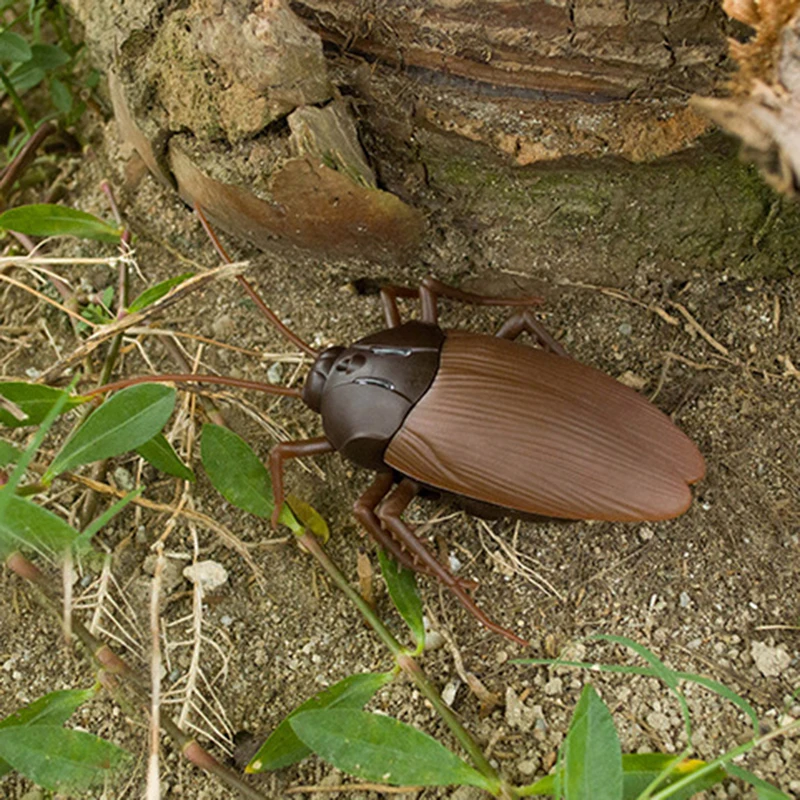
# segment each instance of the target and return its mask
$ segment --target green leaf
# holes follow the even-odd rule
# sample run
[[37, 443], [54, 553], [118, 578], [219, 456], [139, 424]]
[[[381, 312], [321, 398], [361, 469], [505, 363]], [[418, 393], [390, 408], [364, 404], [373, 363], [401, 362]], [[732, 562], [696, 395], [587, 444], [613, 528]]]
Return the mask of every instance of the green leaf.
[[0, 440], [0, 468], [16, 462], [18, 458], [22, 455], [22, 451], [4, 440]]
[[315, 536], [320, 539], [323, 544], [327, 543], [330, 533], [328, 525], [324, 518], [309, 504], [289, 492], [286, 497], [286, 504], [289, 508], [296, 519]]
[[[13, 552], [20, 549], [32, 549], [38, 551], [52, 551], [58, 553], [64, 552], [78, 537], [79, 533], [66, 522], [52, 512], [35, 504], [29, 499], [12, 494], [5, 497], [5, 508], [0, 517], [0, 556], [4, 559]], [[0, 491], [5, 495], [7, 488]]]
[[291, 720], [297, 715], [308, 711], [335, 708], [333, 707], [360, 709], [369, 701], [380, 688], [393, 679], [393, 673], [368, 673], [349, 676], [311, 698], [298, 707], [281, 722], [251, 760], [245, 771], [249, 773], [254, 773], [277, 769], [296, 763], [310, 754], [311, 750], [303, 744], [292, 729]]
[[56, 110], [62, 114], [66, 114], [71, 110], [73, 102], [73, 96], [68, 86], [61, 80], [55, 78], [50, 81], [50, 91], [51, 99]]
[[0, 730], [0, 756], [16, 770], [39, 786], [54, 792], [71, 792], [84, 791], [92, 786], [103, 782], [110, 772], [128, 760], [128, 754], [117, 746], [86, 732], [68, 729], [53, 725], [34, 725], [8, 728]]
[[127, 310], [130, 314], [139, 311], [155, 302], [165, 295], [174, 287], [194, 276], [194, 272], [187, 272], [159, 283], [143, 291], [130, 305]]
[[418, 591], [415, 577], [412, 571], [401, 567], [387, 554], [379, 547], [378, 554], [382, 573], [386, 582], [389, 593], [396, 607], [411, 631], [417, 646], [423, 646], [425, 639], [422, 602]]
[[27, 61], [18, 66], [10, 77], [13, 87], [20, 95], [37, 86], [45, 79], [46, 75], [45, 71], [31, 62]]
[[777, 788], [763, 780], [751, 772], [733, 764], [726, 764], [725, 769], [729, 774], [751, 785], [755, 788], [758, 800], [791, 800], [789, 796], [785, 794]]
[[160, 471], [191, 482], [195, 482], [195, 476], [192, 470], [181, 461], [170, 444], [161, 432], [153, 438], [136, 448], [136, 452]]
[[[675, 756], [656, 753], [622, 754], [623, 786], [623, 800], [634, 800], [675, 760]], [[719, 768], [701, 777], [690, 786], [670, 794], [670, 800], [688, 800], [699, 792], [720, 782], [725, 776], [724, 770]], [[676, 764], [658, 788], [665, 788], [690, 773], [701, 769], [707, 762], [688, 759]], [[521, 796], [532, 796], [553, 795], [555, 790], [555, 775], [549, 775], [530, 785], [522, 788], [520, 792]]]
[[34, 236], [71, 236], [112, 243], [119, 243], [121, 230], [113, 227], [91, 214], [64, 206], [49, 204], [34, 204], [10, 209], [0, 215], [0, 228]]
[[93, 412], [66, 442], [43, 477], [43, 482], [48, 483], [58, 474], [81, 464], [102, 460], [134, 449], [153, 438], [167, 422], [174, 408], [176, 393], [175, 389], [161, 384], [141, 384], [128, 387], [116, 393]]
[[623, 797], [623, 774], [620, 745], [611, 714], [592, 686], [587, 684], [583, 690], [572, 719], [565, 743], [564, 786], [566, 800], [618, 800]]
[[32, 436], [28, 445], [8, 477], [6, 484], [0, 488], [0, 521], [4, 518], [11, 500], [28, 467], [48, 433], [56, 418], [61, 412], [68, 398], [68, 394], [74, 389], [78, 382], [80, 376], [76, 375], [72, 380], [66, 392], [62, 394], [48, 412], [45, 418]]
[[498, 789], [494, 782], [471, 767], [431, 737], [397, 720], [384, 716], [351, 709], [305, 711], [292, 718], [291, 725], [301, 740], [326, 761], [339, 769], [365, 780], [394, 785], [422, 785], [426, 786], [469, 785], [481, 788], [493, 793]]
[[11, 62], [15, 63], [28, 61], [32, 56], [32, 51], [26, 40], [21, 36], [10, 31], [3, 31], [0, 35], [0, 61]]
[[45, 71], [55, 69], [66, 64], [70, 61], [70, 56], [60, 47], [56, 45], [46, 44], [32, 44], [31, 49], [32, 56], [29, 63]]
[[[262, 518], [270, 519], [274, 506], [271, 479], [268, 471], [246, 442], [229, 429], [214, 424], [205, 424], [202, 429], [201, 448], [201, 460], [208, 476], [214, 486], [231, 504]], [[305, 528], [294, 516], [289, 508], [284, 503], [279, 519], [296, 533], [301, 535]]]
[[40, 424], [59, 400], [66, 396], [66, 400], [61, 409], [62, 413], [86, 402], [87, 398], [79, 396], [71, 396], [62, 390], [43, 385], [21, 382], [0, 383], [0, 396], [10, 401], [27, 415], [25, 419], [19, 420], [11, 413], [0, 405], [0, 423], [10, 427], [19, 427]]
[[[624, 779], [624, 800], [634, 800], [660, 775], [675, 761], [675, 756], [657, 753], [646, 753], [642, 754], [627, 754], [622, 756]], [[723, 769], [719, 767], [711, 771], [699, 776], [687, 786], [673, 791], [669, 796], [671, 800], [688, 800], [703, 791], [721, 782], [726, 777]], [[686, 759], [673, 764], [672, 768], [658, 785], [659, 790], [667, 787], [693, 773], [697, 772], [706, 766], [706, 762], [695, 759]]]
[[[37, 725], [62, 725], [74, 712], [79, 706], [93, 697], [96, 689], [86, 690], [63, 690], [50, 693], [14, 712], [0, 722], [0, 729], [16, 726]], [[14, 768], [0, 757], [0, 778]]]

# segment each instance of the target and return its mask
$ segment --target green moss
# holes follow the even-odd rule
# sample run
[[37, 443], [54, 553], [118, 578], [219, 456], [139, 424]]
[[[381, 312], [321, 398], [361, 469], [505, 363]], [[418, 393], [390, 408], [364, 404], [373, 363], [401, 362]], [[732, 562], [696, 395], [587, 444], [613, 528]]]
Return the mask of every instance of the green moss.
[[526, 243], [532, 251], [558, 243], [558, 250], [567, 257], [569, 248], [593, 248], [599, 267], [605, 262], [616, 272], [623, 261], [634, 265], [643, 257], [684, 268], [723, 270], [742, 275], [781, 276], [795, 272], [800, 261], [800, 206], [775, 194], [763, 181], [755, 169], [739, 161], [731, 144], [714, 136], [704, 144], [682, 154], [648, 164], [635, 165], [618, 159], [574, 160], [522, 168], [497, 160], [488, 163], [486, 150], [454, 154], [447, 149], [425, 148], [427, 170], [434, 186], [453, 199], [459, 215], [479, 218], [481, 230], [497, 229]]

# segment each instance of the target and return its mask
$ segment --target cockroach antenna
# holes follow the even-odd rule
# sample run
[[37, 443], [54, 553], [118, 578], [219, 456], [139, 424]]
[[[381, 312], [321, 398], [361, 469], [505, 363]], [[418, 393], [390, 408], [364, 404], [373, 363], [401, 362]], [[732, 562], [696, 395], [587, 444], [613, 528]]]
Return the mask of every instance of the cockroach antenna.
[[[315, 360], [319, 353], [284, 324], [255, 291], [252, 286], [240, 273], [236, 278], [250, 297], [270, 323], [279, 330], [282, 335]], [[233, 263], [205, 216], [200, 206], [195, 204], [194, 209], [205, 231], [222, 260], [228, 264]]]

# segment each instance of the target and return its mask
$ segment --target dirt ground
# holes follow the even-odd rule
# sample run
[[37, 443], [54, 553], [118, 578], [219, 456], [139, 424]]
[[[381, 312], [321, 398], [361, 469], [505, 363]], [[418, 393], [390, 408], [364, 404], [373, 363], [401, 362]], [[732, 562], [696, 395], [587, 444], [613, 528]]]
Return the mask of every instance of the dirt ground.
[[[568, 654], [591, 660], [635, 663], [632, 654], [585, 641], [594, 632], [627, 636], [648, 647], [675, 669], [707, 675], [732, 687], [756, 706], [765, 731], [800, 714], [800, 602], [800, 300], [798, 261], [772, 264], [777, 278], [755, 276], [729, 248], [720, 264], [671, 259], [630, 238], [615, 244], [613, 223], [589, 206], [573, 205], [538, 233], [545, 246], [533, 258], [474, 192], [429, 194], [428, 234], [418, 257], [404, 269], [261, 253], [226, 238], [234, 258], [252, 260], [248, 274], [277, 313], [314, 346], [351, 341], [383, 326], [375, 286], [382, 280], [412, 284], [428, 273], [478, 292], [542, 294], [546, 301], [539, 317], [575, 357], [641, 389], [697, 442], [709, 465], [689, 512], [674, 521], [653, 524], [484, 522], [431, 500], [415, 501], [407, 516], [461, 562], [460, 574], [479, 582], [478, 602], [493, 618], [532, 640], [530, 656]], [[311, 693], [354, 672], [389, 669], [390, 656], [339, 592], [293, 542], [220, 499], [202, 473], [196, 449], [200, 418], [187, 416], [188, 400], [169, 432], [199, 474], [189, 490], [129, 457], [114, 463], [106, 480], [119, 485], [141, 478], [151, 499], [204, 512], [247, 544], [262, 580], [212, 530], [178, 516], [130, 507], [97, 537], [116, 584], [102, 622], [120, 653], [141, 668], [148, 638], [147, 612], [153, 541], [167, 534], [164, 618], [171, 644], [164, 679], [178, 717], [191, 659], [192, 592], [181, 571], [195, 556], [223, 563], [230, 576], [202, 608], [201, 683], [187, 716], [214, 752], [224, 759], [239, 728], [265, 734]], [[432, 626], [446, 641], [420, 659], [427, 674], [453, 697], [452, 706], [510, 781], [527, 784], [550, 769], [587, 674], [514, 665], [522, 650], [481, 628], [449, 594], [425, 578], [419, 582]], [[107, 216], [98, 182], [107, 177], [117, 187], [123, 213], [136, 234], [136, 258], [144, 276], [133, 292], [187, 269], [184, 258], [208, 268], [218, 263], [199, 226], [177, 198], [146, 176], [132, 183], [110, 126], [69, 178], [68, 204]], [[44, 615], [20, 580], [5, 570], [0, 576], [0, 716], [55, 688], [91, 686], [93, 674], [87, 658], [64, 644], [55, 621]], [[208, 337], [246, 351], [203, 345], [202, 362], [226, 375], [299, 382], [298, 354], [270, 328], [232, 280], [188, 299], [156, 322], [163, 330]], [[361, 534], [351, 514], [352, 503], [370, 479], [335, 456], [317, 458], [310, 470], [291, 464], [287, 484], [322, 513], [331, 527], [330, 554], [355, 582], [358, 552], [370, 555], [380, 612], [402, 633], [383, 590], [373, 547]], [[591, 681], [614, 713], [624, 751], [675, 751], [686, 742], [677, 704], [655, 679], [591, 674]], [[0, 307], [0, 361], [3, 377], [34, 377], [76, 344], [63, 314], [5, 286]], [[266, 457], [276, 432], [291, 439], [320, 433], [319, 421], [296, 403], [234, 392], [220, 402], [228, 423]], [[127, 782], [106, 796], [141, 797], [147, 745], [147, 716], [101, 696], [77, 714], [77, 725], [129, 747], [137, 759]], [[748, 723], [732, 705], [695, 686], [688, 686], [695, 756], [708, 760], [749, 738]], [[750, 753], [743, 764], [792, 796], [800, 796], [800, 740], [796, 735]], [[342, 788], [337, 797], [383, 796], [346, 789], [351, 780], [314, 757], [253, 783], [278, 798], [292, 787]], [[162, 796], [209, 800], [232, 797], [229, 790], [185, 763], [165, 740]], [[370, 705], [456, 745], [411, 685], [400, 679], [379, 693]], [[142, 334], [128, 340], [120, 374], [135, 375], [154, 369], [176, 370], [157, 338]], [[443, 303], [443, 325], [492, 332], [505, 312]], [[115, 282], [110, 269], [69, 266], [62, 274], [100, 289]], [[83, 565], [75, 590], [92, 614], [100, 563]], [[464, 671], [476, 674], [500, 702], [486, 714], [465, 684]], [[68, 515], [80, 498], [77, 488], [58, 483], [49, 506]], [[0, 780], [0, 797], [37, 798], [26, 782], [12, 775]], [[400, 796], [472, 798], [477, 790], [429, 789]], [[756, 796], [732, 781], [709, 797]], [[796, 225], [796, 216], [776, 205], [769, 225]], [[59, 252], [97, 256], [100, 246], [70, 243]], [[738, 232], [753, 244], [765, 220]], [[192, 359], [200, 342], [180, 337]]]

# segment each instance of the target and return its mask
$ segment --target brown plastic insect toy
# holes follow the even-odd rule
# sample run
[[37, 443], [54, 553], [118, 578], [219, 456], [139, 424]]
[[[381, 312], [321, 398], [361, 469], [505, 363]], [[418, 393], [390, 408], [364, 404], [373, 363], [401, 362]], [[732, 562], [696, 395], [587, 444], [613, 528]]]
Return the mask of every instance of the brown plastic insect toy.
[[[291, 341], [315, 359], [302, 391], [274, 386], [276, 393], [298, 396], [321, 417], [325, 436], [275, 445], [269, 456], [276, 510], [271, 521], [275, 527], [284, 498], [283, 468], [285, 460], [337, 451], [357, 465], [377, 472], [373, 483], [354, 504], [354, 515], [375, 541], [404, 566], [436, 578], [452, 590], [466, 608], [487, 627], [521, 644], [525, 641], [491, 621], [467, 593], [467, 585], [440, 563], [401, 518], [404, 510], [424, 487], [459, 496], [486, 510], [576, 520], [640, 521], [670, 519], [686, 511], [692, 501], [689, 485], [704, 477], [704, 459], [692, 441], [664, 414], [641, 395], [598, 370], [573, 360], [525, 308], [511, 316], [494, 337], [438, 327], [437, 302], [439, 297], [480, 305], [532, 306], [539, 298], [498, 298], [467, 293], [428, 277], [417, 290], [389, 285], [380, 292], [388, 327], [344, 347], [331, 347], [319, 353], [283, 325], [242, 277], [240, 282], [271, 321]], [[422, 319], [401, 323], [396, 297], [419, 298]], [[541, 350], [519, 344], [513, 340], [526, 331], [541, 345]], [[203, 220], [220, 254], [229, 259]]]

